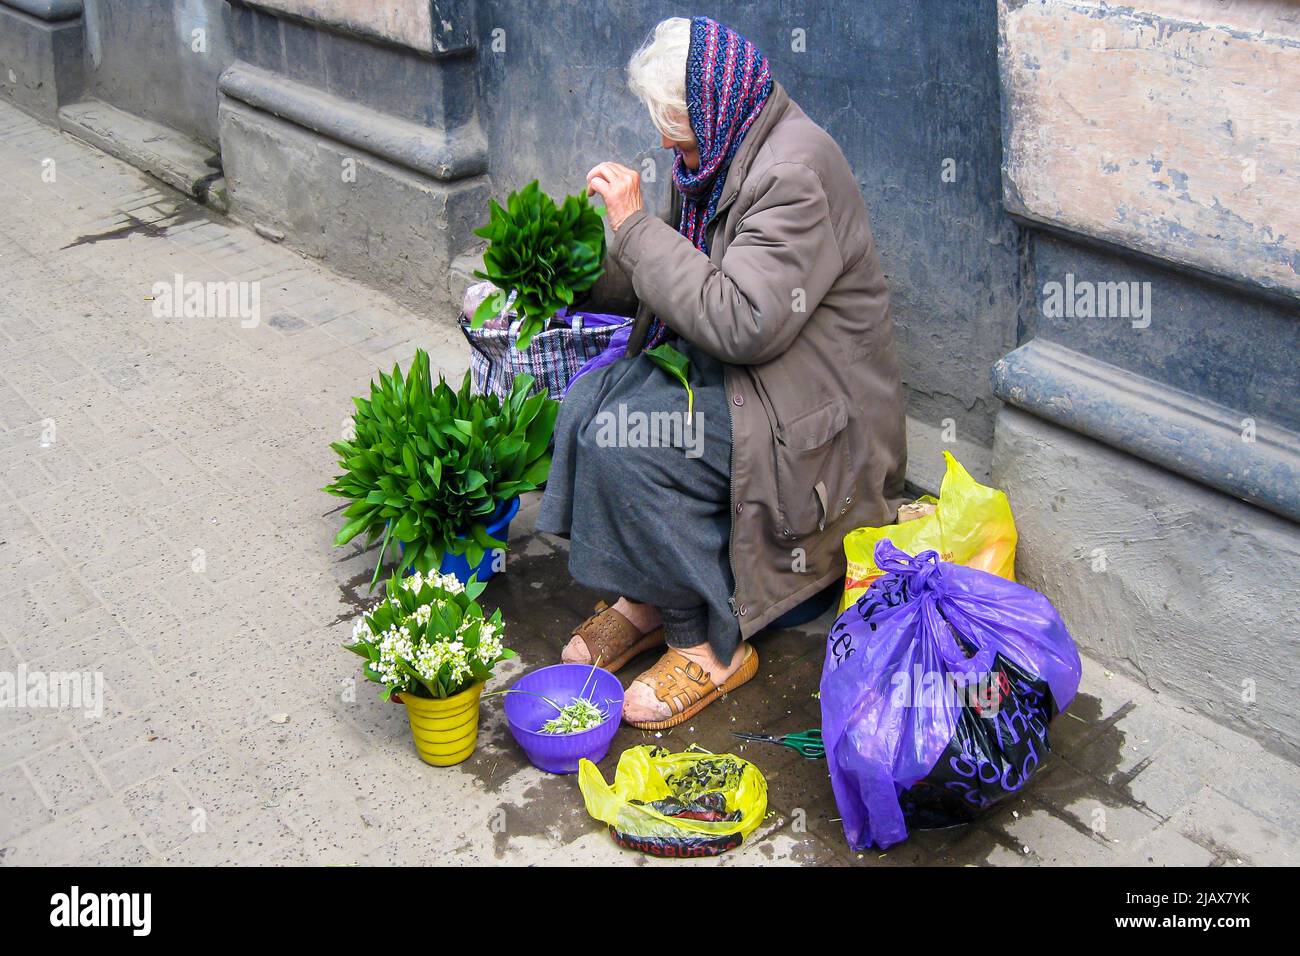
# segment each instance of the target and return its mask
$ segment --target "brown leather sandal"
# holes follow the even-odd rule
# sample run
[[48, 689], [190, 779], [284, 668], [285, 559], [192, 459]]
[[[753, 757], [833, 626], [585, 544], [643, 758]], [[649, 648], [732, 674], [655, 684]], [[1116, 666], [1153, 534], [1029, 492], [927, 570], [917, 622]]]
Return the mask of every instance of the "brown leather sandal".
[[751, 645], [745, 644], [745, 657], [738, 669], [719, 686], [715, 686], [704, 667], [671, 648], [654, 666], [634, 679], [650, 686], [659, 700], [667, 703], [674, 715], [664, 720], [651, 722], [627, 722], [631, 726], [645, 730], [663, 730], [679, 725], [692, 717], [718, 698], [748, 682], [757, 674], [759, 661], [758, 656]]
[[573, 633], [581, 638], [588, 651], [591, 661], [596, 661], [601, 668], [613, 672], [617, 671], [633, 658], [664, 643], [664, 632], [662, 626], [644, 635], [625, 616], [604, 601], [599, 601], [595, 607], [595, 613], [583, 622]]

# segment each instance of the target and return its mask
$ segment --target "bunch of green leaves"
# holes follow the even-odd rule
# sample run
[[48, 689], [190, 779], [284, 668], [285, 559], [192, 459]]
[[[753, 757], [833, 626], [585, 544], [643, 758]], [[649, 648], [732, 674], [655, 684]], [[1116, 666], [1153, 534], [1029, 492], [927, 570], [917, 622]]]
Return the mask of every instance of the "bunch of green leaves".
[[333, 542], [338, 547], [365, 533], [367, 547], [382, 538], [383, 544], [370, 587], [374, 586], [391, 543], [401, 542], [401, 570], [413, 567], [425, 573], [438, 567], [446, 554], [464, 554], [472, 567], [478, 565], [487, 549], [504, 549], [507, 542], [490, 537], [486, 529], [504, 503], [545, 483], [550, 467], [549, 445], [559, 405], [544, 394], [531, 395], [535, 380], [529, 375], [517, 375], [507, 399], [471, 393], [468, 371], [458, 391], [441, 377], [434, 388], [427, 353], [419, 349], [405, 377], [398, 366], [372, 383], [369, 399], [353, 398], [355, 437], [331, 444], [344, 471], [322, 490], [352, 501], [343, 513], [346, 522]]
[[470, 320], [474, 329], [506, 310], [509, 293], [517, 294], [512, 306], [521, 318], [516, 347], [525, 349], [534, 334], [542, 330], [551, 317], [574, 302], [575, 296], [593, 286], [603, 271], [605, 235], [601, 211], [591, 205], [584, 194], [569, 195], [559, 207], [542, 189], [536, 180], [509, 196], [504, 208], [494, 200], [490, 201], [490, 220], [474, 233], [488, 241], [483, 270], [474, 272], [476, 277], [490, 281], [502, 291], [485, 298]]
[[394, 693], [409, 693], [419, 697], [446, 698], [487, 680], [496, 664], [516, 656], [515, 652], [503, 646], [504, 630], [500, 608], [487, 618], [476, 600], [486, 585], [473, 579], [463, 586], [455, 577], [434, 572], [426, 577], [418, 572], [410, 576], [392, 575], [385, 587], [386, 595], [356, 623], [352, 643], [343, 645], [366, 660], [362, 671], [368, 679], [384, 686], [381, 697], [387, 701]]

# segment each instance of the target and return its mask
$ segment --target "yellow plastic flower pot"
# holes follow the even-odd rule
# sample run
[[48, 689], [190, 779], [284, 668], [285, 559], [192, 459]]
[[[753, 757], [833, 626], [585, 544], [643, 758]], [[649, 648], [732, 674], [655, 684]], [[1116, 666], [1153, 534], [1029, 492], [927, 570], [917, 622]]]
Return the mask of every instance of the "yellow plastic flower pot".
[[464, 691], [445, 699], [433, 699], [417, 697], [412, 694], [395, 695], [406, 707], [416, 749], [425, 762], [435, 766], [451, 766], [466, 760], [476, 748], [481, 694], [484, 684], [477, 683]]

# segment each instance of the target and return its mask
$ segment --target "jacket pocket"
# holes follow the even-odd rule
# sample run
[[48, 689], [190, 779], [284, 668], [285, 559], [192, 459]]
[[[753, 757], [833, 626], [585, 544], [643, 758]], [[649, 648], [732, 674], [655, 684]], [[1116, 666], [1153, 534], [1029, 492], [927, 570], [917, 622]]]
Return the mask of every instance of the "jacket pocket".
[[777, 490], [782, 535], [787, 538], [802, 537], [824, 529], [851, 504], [854, 469], [847, 427], [848, 411], [844, 401], [837, 398], [780, 425], [776, 450]]

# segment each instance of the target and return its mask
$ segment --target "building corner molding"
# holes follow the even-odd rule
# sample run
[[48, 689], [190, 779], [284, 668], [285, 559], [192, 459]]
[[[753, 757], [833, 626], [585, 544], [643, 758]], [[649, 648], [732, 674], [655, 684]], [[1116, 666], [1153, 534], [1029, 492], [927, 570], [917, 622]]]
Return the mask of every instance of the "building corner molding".
[[1294, 521], [1300, 521], [1300, 436], [1253, 413], [1244, 413], [1156, 382], [1043, 338], [1033, 339], [996, 362], [991, 373], [994, 392], [1004, 401], [1027, 412]]

